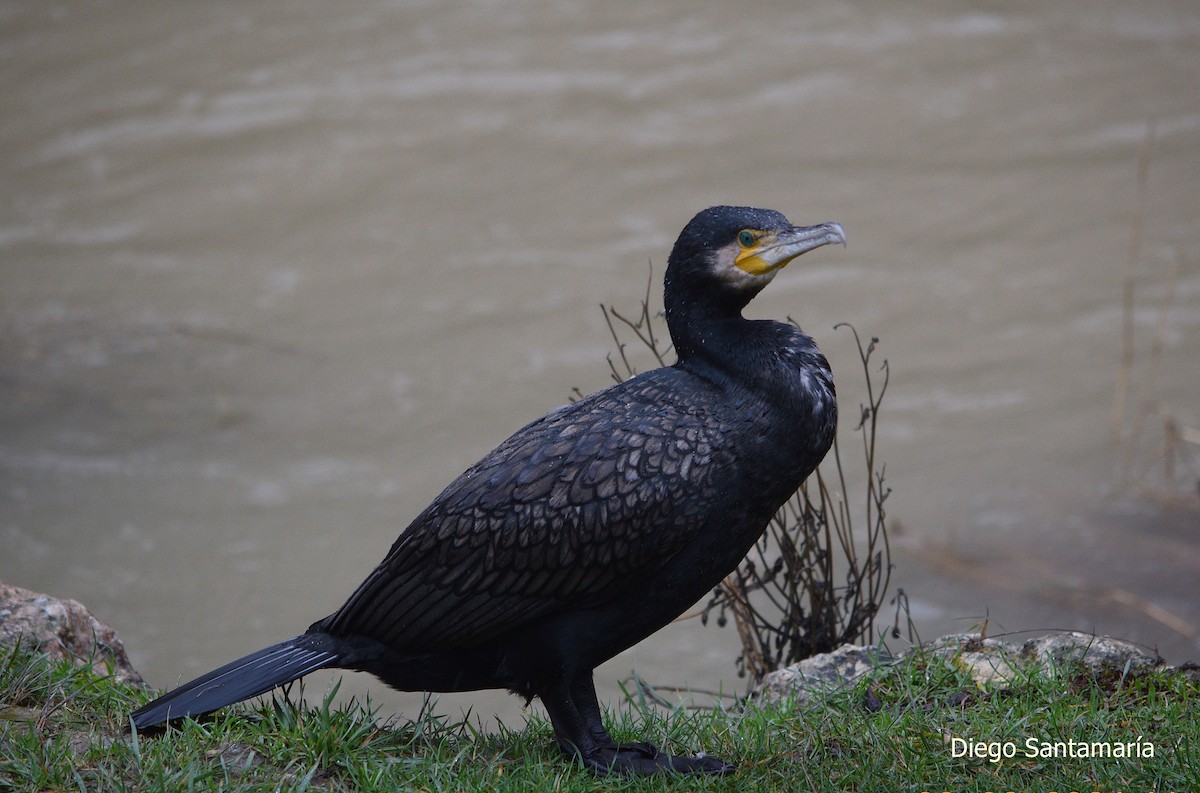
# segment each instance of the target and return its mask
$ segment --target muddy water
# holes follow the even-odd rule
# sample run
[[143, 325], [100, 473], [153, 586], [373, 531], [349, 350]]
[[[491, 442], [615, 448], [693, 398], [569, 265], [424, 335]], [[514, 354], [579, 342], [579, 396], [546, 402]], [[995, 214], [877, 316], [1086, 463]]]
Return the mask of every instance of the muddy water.
[[[1129, 435], [1142, 393], [1183, 426], [1200, 425], [1200, 9], [1190, 2], [1092, 3], [1086, 16], [1025, 1], [972, 10], [957, 4], [814, 3], [741, 9], [683, 2], [627, 5], [535, 1], [515, 3], [165, 4], [0, 4], [0, 548], [0, 580], [83, 600], [118, 628], [147, 679], [164, 686], [302, 629], [337, 605], [441, 486], [519, 425], [583, 390], [605, 386], [608, 339], [598, 303], [635, 309], [652, 262], [657, 280], [673, 237], [694, 211], [717, 202], [777, 207], [797, 222], [841, 221], [850, 247], [822, 250], [789, 267], [752, 306], [754, 316], [796, 317], [832, 358], [847, 415], [863, 397], [852, 342], [838, 321], [879, 336], [893, 372], [878, 441], [891, 487], [897, 573], [925, 638], [989, 619], [992, 629], [1089, 628], [1146, 642], [1177, 662], [1200, 655], [1198, 513], [1165, 504], [1195, 492], [1197, 447], [1183, 447], [1170, 483], [1158, 465], [1125, 489], [1110, 426], [1122, 350], [1122, 282], [1138, 200], [1137, 160], [1153, 128], [1136, 270], [1134, 385], [1122, 432]], [[633, 668], [651, 681], [736, 690], [733, 633], [677, 624], [599, 671], [606, 699]], [[503, 694], [444, 699], [443, 708], [517, 714]], [[1155, 418], [1134, 455], [1147, 467], [1164, 436]], [[385, 708], [411, 708], [416, 700], [361, 683]]]

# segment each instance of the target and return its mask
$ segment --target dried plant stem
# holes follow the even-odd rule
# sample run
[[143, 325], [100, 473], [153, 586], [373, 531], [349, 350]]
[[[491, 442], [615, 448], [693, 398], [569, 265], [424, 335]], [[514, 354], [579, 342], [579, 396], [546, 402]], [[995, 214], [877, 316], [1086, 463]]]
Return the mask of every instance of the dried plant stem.
[[1157, 379], [1165, 343], [1170, 307], [1173, 301], [1176, 287], [1182, 268], [1183, 256], [1178, 251], [1170, 273], [1160, 308], [1155, 332], [1150, 351], [1150, 358], [1146, 365], [1146, 371], [1141, 379], [1141, 385], [1133, 427], [1126, 445], [1124, 470], [1128, 472], [1133, 468], [1138, 448], [1140, 447], [1145, 428], [1147, 418], [1157, 412], [1157, 406], [1151, 395]]
[[1147, 126], [1146, 134], [1139, 152], [1137, 168], [1135, 202], [1131, 225], [1130, 242], [1124, 269], [1122, 305], [1122, 353], [1117, 386], [1110, 424], [1110, 433], [1115, 443], [1119, 442], [1121, 429], [1124, 424], [1126, 405], [1132, 380], [1135, 355], [1134, 338], [1135, 323], [1136, 267], [1140, 251], [1142, 231], [1144, 222], [1149, 170], [1156, 134], [1156, 124], [1152, 119]]

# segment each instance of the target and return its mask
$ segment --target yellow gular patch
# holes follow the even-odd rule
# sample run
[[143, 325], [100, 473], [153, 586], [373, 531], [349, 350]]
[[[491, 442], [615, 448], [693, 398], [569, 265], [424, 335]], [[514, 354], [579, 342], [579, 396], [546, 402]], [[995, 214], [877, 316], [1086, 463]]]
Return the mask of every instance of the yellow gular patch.
[[774, 242], [775, 236], [770, 234], [757, 233], [754, 242], [746, 247], [739, 238], [742, 249], [739, 254], [735, 257], [734, 262], [738, 268], [749, 274], [757, 276], [765, 274], [777, 268], [779, 265], [763, 259], [760, 254]]

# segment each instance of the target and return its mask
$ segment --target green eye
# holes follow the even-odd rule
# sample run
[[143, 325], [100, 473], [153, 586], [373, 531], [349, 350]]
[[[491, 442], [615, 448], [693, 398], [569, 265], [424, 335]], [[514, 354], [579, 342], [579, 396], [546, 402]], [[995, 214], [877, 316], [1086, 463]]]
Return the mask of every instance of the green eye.
[[745, 248], [753, 247], [757, 240], [757, 236], [752, 230], [742, 230], [738, 235], [737, 239], [740, 245]]

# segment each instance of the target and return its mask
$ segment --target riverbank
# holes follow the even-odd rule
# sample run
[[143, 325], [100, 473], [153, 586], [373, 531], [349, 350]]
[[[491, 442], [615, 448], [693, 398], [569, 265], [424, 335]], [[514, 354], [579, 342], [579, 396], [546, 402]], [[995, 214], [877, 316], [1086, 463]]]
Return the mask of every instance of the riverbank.
[[10, 647], [0, 651], [0, 790], [335, 790], [698, 790], [874, 789], [885, 783], [888, 790], [1147, 791], [1195, 790], [1200, 749], [1200, 685], [1193, 670], [1030, 663], [1016, 667], [999, 685], [981, 684], [959, 657], [916, 651], [800, 706], [787, 700], [775, 705], [749, 703], [730, 709], [663, 710], [634, 695], [607, 717], [618, 740], [650, 739], [668, 752], [704, 751], [738, 764], [733, 776], [703, 779], [661, 778], [616, 782], [597, 779], [559, 754], [548, 723], [531, 714], [524, 723], [483, 733], [469, 721], [438, 716], [435, 699], [425, 713], [391, 717], [356, 702], [331, 706], [332, 691], [318, 707], [296, 707], [281, 698], [253, 706], [228, 707], [202, 723], [188, 722], [161, 735], [130, 735], [127, 714], [155, 693], [82, 665]]

